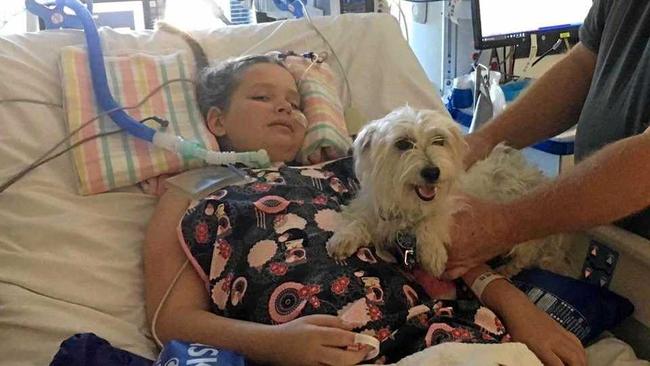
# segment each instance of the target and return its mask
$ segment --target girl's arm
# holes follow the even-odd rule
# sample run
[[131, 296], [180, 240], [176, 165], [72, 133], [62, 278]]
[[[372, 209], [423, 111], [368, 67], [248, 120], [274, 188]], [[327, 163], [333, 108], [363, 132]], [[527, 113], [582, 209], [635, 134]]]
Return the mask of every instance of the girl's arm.
[[[482, 303], [493, 311], [502, 319], [514, 341], [521, 342], [527, 345], [545, 365], [556, 366], [568, 365], [573, 366], [587, 366], [586, 354], [579, 340], [531, 302], [526, 295], [505, 279], [496, 279], [488, 284], [483, 291], [481, 298]], [[472, 269], [463, 276], [465, 283], [470, 286], [478, 276], [491, 270], [486, 264]]]
[[344, 324], [338, 317], [324, 315], [308, 316], [277, 326], [266, 325], [217, 316], [209, 311], [209, 298], [203, 282], [190, 264], [185, 265], [186, 257], [177, 239], [176, 228], [189, 203], [187, 199], [175, 192], [169, 191], [162, 197], [150, 222], [146, 235], [144, 258], [146, 310], [149, 324], [153, 322], [156, 311], [165, 293], [181, 268], [185, 266], [159, 312], [153, 331], [163, 344], [172, 339], [201, 343], [237, 352], [254, 361], [281, 365], [302, 364], [332, 364], [351, 365], [362, 361], [369, 350], [347, 351], [346, 347], [354, 344], [353, 324]]

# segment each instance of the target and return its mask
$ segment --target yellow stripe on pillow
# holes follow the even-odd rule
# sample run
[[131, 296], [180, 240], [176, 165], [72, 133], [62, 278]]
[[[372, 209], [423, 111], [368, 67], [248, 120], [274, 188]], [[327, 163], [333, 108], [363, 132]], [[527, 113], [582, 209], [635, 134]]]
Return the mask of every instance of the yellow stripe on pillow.
[[[121, 132], [91, 140], [72, 150], [73, 162], [78, 175], [79, 193], [84, 195], [100, 193], [139, 182], [163, 174], [172, 174], [186, 169], [203, 165], [201, 161], [186, 158], [157, 148], [147, 142]], [[173, 54], [160, 56], [141, 54], [105, 58], [108, 84], [117, 103], [122, 106], [134, 106], [153, 90], [168, 80], [178, 78], [191, 78], [192, 63], [184, 51]], [[170, 121], [169, 131], [182, 136], [188, 140], [193, 140], [210, 149], [218, 150], [216, 140], [205, 127], [196, 102], [193, 84], [186, 82], [169, 84], [138, 108], [125, 111], [137, 120], [156, 115]], [[73, 130], [97, 114], [97, 106], [92, 88], [91, 77], [85, 49], [77, 47], [65, 47], [61, 54], [61, 68], [68, 129]], [[103, 117], [83, 129], [73, 137], [72, 143], [99, 133], [115, 131], [119, 127], [108, 117]], [[148, 125], [156, 129], [161, 128], [154, 122], [149, 120]]]

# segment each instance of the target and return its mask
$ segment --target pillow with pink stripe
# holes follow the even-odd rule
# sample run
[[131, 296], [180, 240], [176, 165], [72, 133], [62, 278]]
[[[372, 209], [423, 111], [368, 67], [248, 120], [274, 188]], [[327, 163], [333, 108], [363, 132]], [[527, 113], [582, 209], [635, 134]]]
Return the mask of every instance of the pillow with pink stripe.
[[[348, 132], [344, 116], [344, 112], [341, 100], [337, 91], [337, 81], [334, 74], [328, 64], [323, 62], [314, 63], [309, 59], [299, 56], [288, 56], [285, 60], [285, 64], [296, 80], [302, 100], [302, 109], [307, 121], [307, 128], [303, 145], [297, 157], [297, 161], [306, 164], [319, 162], [323, 160], [339, 158], [348, 155], [352, 142]], [[316, 154], [316, 160], [312, 160]]]
[[[139, 121], [155, 115], [171, 122], [166, 130], [213, 150], [218, 150], [217, 142], [205, 126], [195, 98], [194, 85], [187, 81], [194, 78], [194, 68], [192, 59], [185, 51], [167, 55], [131, 54], [127, 56], [105, 57], [108, 84], [115, 100], [121, 106], [136, 106], [152, 91], [166, 82], [177, 79], [187, 79], [183, 81], [175, 81], [164, 87], [137, 108], [127, 110], [128, 114]], [[83, 195], [95, 194], [130, 185], [164, 174], [171, 174], [203, 165], [202, 161], [188, 158], [157, 148], [124, 132], [118, 132], [87, 141], [72, 150], [73, 164], [78, 174], [78, 192]], [[86, 50], [78, 47], [66, 47], [62, 49], [60, 66], [68, 131], [73, 131], [99, 113], [93, 92]], [[118, 126], [106, 115], [99, 120], [90, 123], [72, 137], [71, 145], [91, 136], [118, 131]], [[149, 121], [145, 124], [157, 129], [163, 128], [153, 121]]]

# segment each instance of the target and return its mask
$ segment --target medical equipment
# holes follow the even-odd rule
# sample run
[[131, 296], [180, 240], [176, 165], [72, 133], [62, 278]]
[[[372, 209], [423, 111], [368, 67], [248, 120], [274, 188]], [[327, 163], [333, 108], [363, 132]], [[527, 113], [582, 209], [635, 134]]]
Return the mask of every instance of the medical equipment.
[[474, 38], [474, 45], [476, 49], [487, 49], [505, 46], [519, 46], [522, 55], [527, 55], [527, 50], [530, 45], [530, 35], [537, 34], [539, 43], [544, 38], [544, 44], [539, 44], [540, 51], [544, 52], [552, 46], [562, 33], [570, 32], [572, 38], [577, 38], [577, 32], [592, 4], [592, 0], [575, 0], [568, 3], [561, 0], [530, 0], [511, 2], [507, 2], [492, 0], [471, 0], [472, 19]]
[[302, 2], [302, 0], [273, 0], [273, 2], [278, 9], [282, 11], [287, 11], [297, 18], [300, 18], [304, 16], [303, 8], [305, 7], [305, 3]]
[[[46, 29], [72, 28], [77, 29], [82, 29], [83, 25], [79, 17], [66, 13], [64, 10], [65, 3], [61, 1], [56, 1], [54, 4], [52, 1], [41, 4], [34, 0], [25, 0], [25, 7], [33, 14], [38, 16], [43, 22]], [[86, 0], [86, 6], [87, 10], [91, 15], [93, 12], [93, 0]]]
[[[197, 143], [183, 139], [182, 137], [161, 131], [157, 131], [152, 128], [140, 123], [127, 114], [114, 100], [107, 83], [106, 72], [104, 64], [103, 55], [98, 32], [89, 9], [77, 0], [57, 0], [54, 9], [38, 4], [33, 0], [26, 0], [26, 5], [30, 11], [46, 20], [51, 21], [53, 27], [61, 28], [68, 24], [76, 25], [80, 24], [84, 30], [87, 45], [93, 88], [97, 101], [103, 111], [107, 111], [114, 122], [133, 136], [150, 142], [157, 146], [173, 152], [179, 153], [187, 157], [199, 158], [210, 164], [222, 165], [220, 164], [242, 163], [255, 167], [265, 167], [270, 165], [270, 160], [266, 151], [262, 150], [254, 152], [219, 152], [207, 150]], [[75, 17], [64, 12], [66, 7], [74, 11]]]
[[255, 180], [250, 177], [243, 171], [231, 165], [223, 166], [212, 166], [189, 170], [185, 172], [166, 179], [166, 183], [171, 187], [176, 188], [193, 200], [201, 199], [212, 193], [228, 186], [239, 185], [253, 182]]

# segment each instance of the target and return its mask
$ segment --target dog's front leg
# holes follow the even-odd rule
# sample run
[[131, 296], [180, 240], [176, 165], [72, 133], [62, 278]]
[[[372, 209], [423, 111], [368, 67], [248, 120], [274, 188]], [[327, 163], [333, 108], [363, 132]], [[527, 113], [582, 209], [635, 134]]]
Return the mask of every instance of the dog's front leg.
[[334, 234], [328, 241], [326, 245], [327, 251], [330, 256], [336, 259], [343, 259], [348, 257], [355, 253], [359, 248], [370, 245], [371, 237], [366, 225], [363, 221], [356, 219], [352, 219], [351, 221], [343, 225]]
[[447, 251], [445, 244], [446, 235], [441, 233], [439, 225], [430, 225], [423, 223], [416, 228], [416, 256], [421, 268], [438, 278], [444, 272], [448, 258]]

